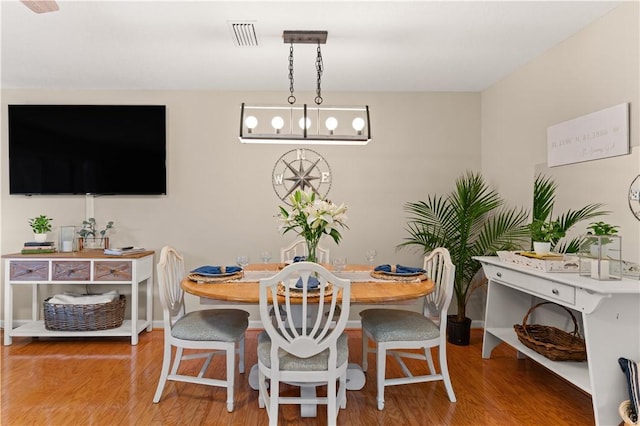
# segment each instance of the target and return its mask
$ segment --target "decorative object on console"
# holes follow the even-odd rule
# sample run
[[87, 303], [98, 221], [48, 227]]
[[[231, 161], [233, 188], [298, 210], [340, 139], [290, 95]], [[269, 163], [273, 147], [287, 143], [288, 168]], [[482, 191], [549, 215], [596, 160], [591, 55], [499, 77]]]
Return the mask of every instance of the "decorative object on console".
[[[284, 31], [283, 35], [284, 43], [290, 43], [288, 72], [290, 96], [286, 99], [290, 105], [247, 105], [242, 102], [240, 117], [240, 134], [239, 138], [242, 143], [299, 144], [347, 145], [366, 145], [371, 139], [370, 119], [368, 106], [321, 106], [323, 99], [321, 93], [321, 78], [324, 69], [320, 45], [326, 43], [328, 31]], [[293, 44], [317, 44], [317, 55], [315, 64], [317, 75], [315, 106], [302, 105], [295, 106], [293, 67]], [[339, 126], [345, 122], [350, 124]]]
[[38, 254], [51, 253], [55, 253], [56, 251], [55, 245], [53, 241], [48, 241], [40, 242], [34, 241], [30, 241], [24, 243], [23, 249], [21, 250], [21, 254]]
[[61, 252], [71, 252], [75, 251], [74, 243], [75, 243], [75, 226], [60, 226], [59, 245]]
[[40, 215], [34, 218], [29, 219], [29, 223], [34, 233], [34, 240], [37, 242], [45, 242], [47, 238], [47, 233], [52, 230], [51, 225], [52, 218], [50, 218], [45, 215]]
[[109, 240], [106, 236], [108, 230], [112, 229], [114, 225], [114, 221], [108, 221], [104, 229], [98, 230], [95, 218], [89, 218], [83, 221], [82, 228], [78, 233], [81, 237], [78, 241], [79, 250], [88, 249], [109, 249]]
[[538, 219], [534, 219], [533, 222], [528, 225], [532, 240], [534, 252], [539, 255], [545, 255], [551, 253], [551, 245], [553, 241], [557, 241], [565, 236], [566, 232], [560, 226], [559, 221], [547, 221]]
[[307, 262], [317, 262], [317, 248], [321, 237], [326, 234], [331, 236], [337, 245], [342, 237], [337, 227], [348, 228], [346, 224], [347, 218], [346, 214], [347, 208], [344, 203], [338, 206], [329, 201], [316, 196], [316, 192], [308, 192], [297, 190], [288, 198], [292, 207], [290, 211], [280, 205], [280, 212], [278, 216], [281, 223], [280, 227], [283, 234], [292, 230], [305, 239], [307, 246]]
[[451, 340], [454, 333], [448, 333], [450, 342], [459, 345], [469, 345], [471, 319], [466, 317], [466, 306], [473, 291], [486, 283], [479, 262], [474, 260], [474, 256], [493, 255], [499, 250], [514, 250], [527, 243], [527, 211], [522, 208], [507, 208], [496, 190], [489, 188], [481, 174], [470, 172], [456, 179], [456, 188], [446, 196], [430, 195], [426, 201], [409, 202], [403, 207], [410, 215], [407, 228], [409, 235], [399, 247], [412, 246], [420, 246], [425, 256], [438, 247], [444, 247], [448, 249], [455, 268], [455, 277], [454, 292], [457, 304], [457, 314], [448, 319], [447, 326], [458, 328], [462, 324], [465, 328], [464, 337], [455, 341]]
[[580, 250], [580, 275], [587, 276], [600, 280], [621, 280], [623, 271], [621, 252], [621, 237], [616, 235], [618, 226], [608, 224], [601, 221], [592, 223], [586, 228], [591, 230], [584, 236], [584, 240]]

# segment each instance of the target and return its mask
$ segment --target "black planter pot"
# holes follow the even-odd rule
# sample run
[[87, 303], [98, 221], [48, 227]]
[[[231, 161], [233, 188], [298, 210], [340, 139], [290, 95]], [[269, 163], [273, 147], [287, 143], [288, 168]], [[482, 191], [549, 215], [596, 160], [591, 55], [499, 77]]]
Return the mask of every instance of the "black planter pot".
[[457, 345], [461, 346], [465, 346], [469, 345], [470, 339], [470, 331], [472, 319], [465, 317], [464, 321], [458, 321], [456, 315], [447, 315], [447, 330], [448, 342]]

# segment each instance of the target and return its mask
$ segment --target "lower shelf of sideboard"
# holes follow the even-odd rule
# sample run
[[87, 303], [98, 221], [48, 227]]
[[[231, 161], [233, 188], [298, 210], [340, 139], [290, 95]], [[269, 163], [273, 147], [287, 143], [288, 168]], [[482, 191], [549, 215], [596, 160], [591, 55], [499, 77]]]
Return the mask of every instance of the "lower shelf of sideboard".
[[[122, 325], [116, 328], [105, 330], [83, 331], [61, 331], [47, 330], [44, 325], [44, 321], [30, 321], [13, 329], [9, 334], [13, 337], [116, 337], [123, 336], [132, 337], [132, 320], [124, 320]], [[137, 326], [137, 333], [139, 334], [151, 324], [147, 321], [138, 321]]]
[[520, 342], [513, 328], [489, 328], [484, 331], [490, 334], [508, 344], [521, 353], [535, 361], [579, 388], [588, 393], [592, 394], [589, 375], [588, 362], [562, 361], [553, 361], [527, 347]]

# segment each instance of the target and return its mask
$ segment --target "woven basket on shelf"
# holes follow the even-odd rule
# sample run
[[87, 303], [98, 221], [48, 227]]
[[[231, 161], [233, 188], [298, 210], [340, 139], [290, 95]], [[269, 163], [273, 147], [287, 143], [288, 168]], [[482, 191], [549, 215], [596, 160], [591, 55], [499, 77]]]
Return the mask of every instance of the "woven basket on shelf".
[[43, 302], [44, 310], [44, 322], [46, 330], [63, 331], [88, 331], [105, 330], [120, 327], [124, 320], [124, 314], [126, 302], [126, 297], [120, 294], [120, 297], [111, 302], [94, 304], [57, 304], [48, 302], [49, 297]]
[[[565, 307], [551, 302], [543, 302], [536, 305], [532, 306], [524, 317], [522, 324], [515, 324], [514, 329], [520, 342], [529, 348], [542, 355], [554, 361], [582, 361], [586, 360], [586, 349], [584, 340], [580, 337], [578, 329], [578, 323], [575, 317], [571, 311]], [[573, 320], [574, 326], [573, 332], [569, 333], [554, 327], [542, 325], [527, 325], [527, 321], [530, 314], [537, 308], [546, 304], [553, 304], [561, 307], [567, 311]]]

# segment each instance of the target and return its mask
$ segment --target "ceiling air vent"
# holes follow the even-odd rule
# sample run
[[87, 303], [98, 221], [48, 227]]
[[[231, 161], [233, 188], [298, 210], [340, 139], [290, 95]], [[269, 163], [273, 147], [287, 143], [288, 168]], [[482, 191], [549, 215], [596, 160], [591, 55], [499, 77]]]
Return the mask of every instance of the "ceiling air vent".
[[253, 47], [258, 46], [258, 42], [254, 22], [252, 21], [228, 21], [229, 29], [230, 27], [232, 37], [235, 45], [239, 47]]

